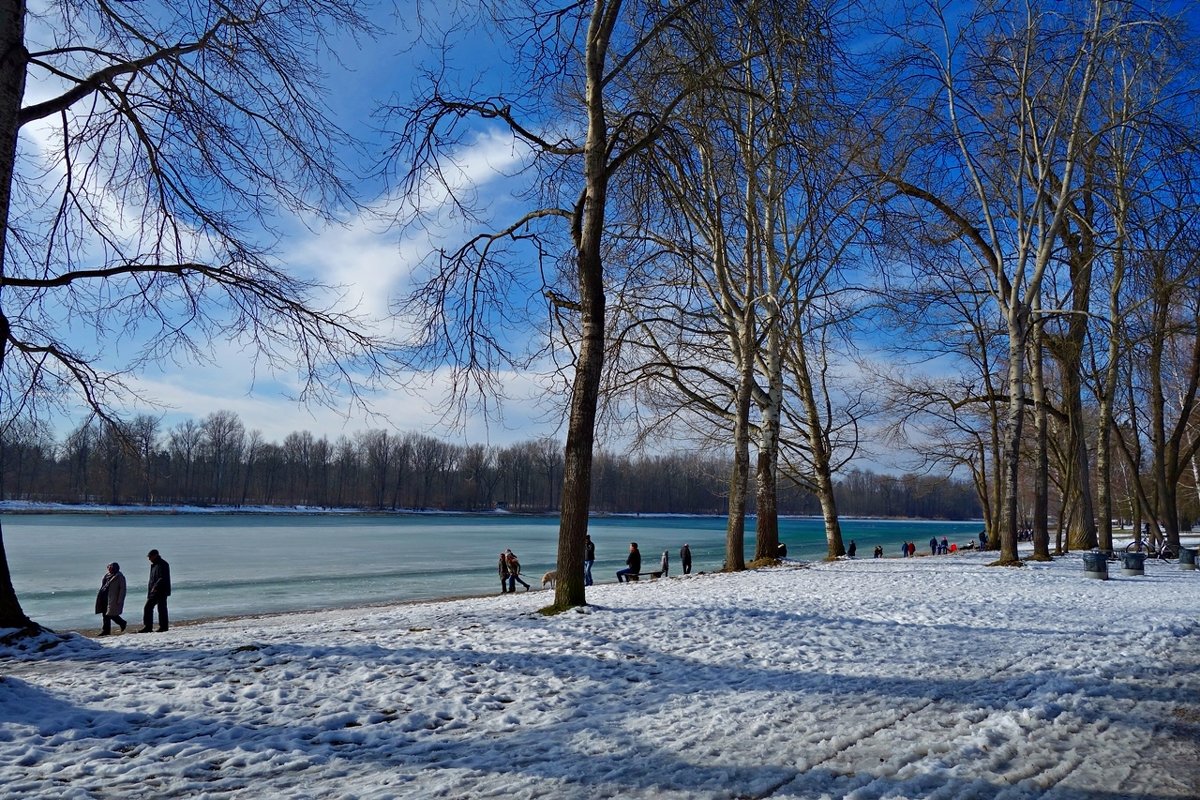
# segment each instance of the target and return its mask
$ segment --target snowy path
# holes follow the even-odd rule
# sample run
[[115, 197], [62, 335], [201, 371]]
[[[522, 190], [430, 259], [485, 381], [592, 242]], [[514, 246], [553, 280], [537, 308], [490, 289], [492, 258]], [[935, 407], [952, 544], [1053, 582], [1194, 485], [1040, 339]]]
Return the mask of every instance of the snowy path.
[[[736, 575], [707, 575], [627, 586], [595, 586], [587, 611], [545, 618], [534, 612], [549, 599], [544, 593], [368, 610], [329, 612], [177, 628], [168, 634], [73, 640], [43, 659], [8, 658], [0, 686], [0, 780], [5, 796], [28, 798], [319, 798], [1065, 798], [1070, 799], [1198, 797], [1200, 787], [1200, 574], [1153, 562], [1141, 578], [1085, 579], [1077, 556], [1021, 569], [989, 569], [977, 553], [950, 557], [844, 562]], [[1150, 623], [1131, 609], [1159, 609]]]

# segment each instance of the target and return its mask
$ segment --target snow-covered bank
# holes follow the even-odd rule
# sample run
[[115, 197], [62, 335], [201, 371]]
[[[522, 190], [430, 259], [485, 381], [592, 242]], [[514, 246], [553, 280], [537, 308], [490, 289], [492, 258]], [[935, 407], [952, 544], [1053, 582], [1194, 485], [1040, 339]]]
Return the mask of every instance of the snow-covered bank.
[[1200, 573], [1152, 561], [1143, 577], [1085, 578], [1078, 555], [1021, 569], [987, 568], [985, 554], [947, 557], [871, 560], [593, 588], [590, 609], [547, 618], [535, 613], [550, 597], [541, 592], [457, 601], [254, 619], [98, 640], [76, 637], [37, 658], [7, 652], [0, 690], [0, 785], [13, 797], [462, 798], [498, 797], [621, 798], [1195, 797], [1200, 790]]

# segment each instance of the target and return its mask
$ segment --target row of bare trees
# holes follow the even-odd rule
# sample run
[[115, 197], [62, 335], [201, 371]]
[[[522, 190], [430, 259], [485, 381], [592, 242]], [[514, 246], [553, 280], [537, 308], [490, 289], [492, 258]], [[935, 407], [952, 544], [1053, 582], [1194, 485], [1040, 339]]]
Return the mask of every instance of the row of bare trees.
[[[882, 181], [896, 194], [887, 211], [904, 218], [887, 242], [887, 253], [906, 267], [889, 310], [921, 336], [923, 353], [946, 366], [938, 377], [896, 382], [900, 425], [933, 461], [971, 471], [985, 505], [990, 529], [1001, 532], [1001, 563], [1018, 560], [1012, 530], [1022, 518], [1033, 523], [1035, 558], [1050, 558], [1050, 504], [1057, 506], [1057, 548], [1113, 548], [1113, 519], [1134, 519], [1178, 545], [1181, 515], [1196, 506], [1196, 456], [1200, 441], [1196, 404], [1200, 373], [1200, 240], [1195, 223], [1200, 206], [1200, 141], [1193, 31], [1187, 14], [1172, 16], [1143, 3], [1090, 1], [1061, 3], [980, 3], [966, 16], [905, 20], [894, 66], [903, 77], [890, 101], [891, 152], [880, 161]], [[1021, 508], [1022, 486], [1032, 489], [1031, 506]]]
[[[511, 64], [520, 89], [492, 94], [446, 83], [456, 53], [448, 48], [412, 104], [398, 108], [395, 154], [411, 191], [435, 182], [467, 212], [480, 211], [446, 179], [440, 159], [489, 126], [499, 126], [528, 148], [534, 207], [507, 226], [489, 227], [458, 249], [436, 251], [407, 308], [421, 313], [431, 357], [457, 363], [461, 388], [482, 386], [497, 364], [517, 367], [542, 348], [568, 355], [571, 396], [558, 567], [562, 575], [578, 574], [597, 420], [636, 424], [641, 436], [733, 444], [727, 564], [741, 569], [748, 491], [755, 490], [757, 556], [770, 555], [777, 539], [773, 510], [781, 477], [809, 487], [823, 506], [830, 557], [843, 553], [834, 477], [858, 451], [863, 427], [887, 410], [895, 433], [929, 464], [972, 475], [1000, 564], [1016, 564], [1019, 528], [1034, 526], [1036, 558], [1049, 558], [1051, 488], [1058, 490], [1059, 547], [1111, 547], [1113, 518], [1150, 519], [1177, 543], [1181, 502], [1200, 442], [1195, 430], [1200, 355], [1197, 214], [1197, 78], [1188, 4], [1167, 11], [1131, 0], [984, 0], [958, 7], [930, 0], [888, 7], [816, 0], [653, 3], [601, 0], [558, 6], [515, 0], [483, 5], [482, 17], [516, 43]], [[513, 276], [520, 264], [536, 264], [551, 313], [545, 336], [523, 350], [492, 321], [511, 321]], [[556, 608], [583, 603], [583, 586], [564, 580], [556, 591]]]
[[[289, 506], [354, 508], [366, 511], [444, 510], [555, 513], [563, 466], [561, 442], [543, 438], [503, 447], [449, 443], [428, 435], [374, 429], [334, 440], [305, 431], [288, 434], [281, 443], [267, 442], [257, 430], [247, 430], [235, 413], [222, 411], [164, 428], [156, 417], [138, 414], [123, 431], [100, 419], [79, 426], [59, 442], [33, 424], [12, 426], [0, 436], [0, 500], [122, 506]], [[603, 513], [724, 514], [727, 508], [723, 475], [728, 460], [720, 454], [683, 453], [633, 456], [601, 453], [597, 456], [592, 511]], [[968, 519], [979, 515], [968, 484], [912, 475], [899, 478], [855, 470], [839, 486], [840, 501], [855, 515]], [[793, 486], [781, 493], [778, 505], [783, 514], [813, 514], [818, 507], [810, 493]]]
[[[0, 0], [0, 404], [9, 425], [40, 405], [81, 403], [120, 431], [119, 408], [142, 407], [123, 379], [155, 360], [210, 357], [213, 338], [257, 355], [260, 366], [287, 370], [302, 399], [391, 374], [389, 356], [404, 352], [404, 367], [440, 369], [454, 378], [454, 399], [487, 407], [505, 372], [552, 360], [568, 392], [555, 609], [584, 604], [581, 564], [603, 424], [631, 426], [642, 437], [734, 446], [728, 481], [730, 568], [741, 568], [746, 509], [756, 507], [758, 555], [773, 553], [780, 484], [804, 485], [820, 500], [831, 557], [843, 552], [835, 477], [856, 453], [885, 387], [915, 450], [972, 473], [1001, 563], [1014, 563], [1021, 517], [1033, 518], [1037, 555], [1048, 558], [1051, 485], [1059, 487], [1069, 546], [1110, 545], [1116, 476], [1125, 472], [1135, 511], [1177, 541], [1182, 488], [1196, 467], [1195, 402], [1199, 385], [1196, 72], [1190, 1], [1162, 9], [1132, 0], [987, 0], [961, 5], [830, 0], [492, 0], [413, 15], [431, 57], [412, 94], [380, 107], [381, 135], [392, 137], [377, 173], [388, 175], [438, 243], [395, 310], [404, 318], [404, 351], [365, 332], [365, 325], [278, 261], [281, 219], [328, 220], [356, 202], [341, 155], [355, 150], [322, 101], [323, 56], [352, 36], [376, 32], [355, 0], [241, 0], [211, 6], [69, 2], [28, 11], [24, 0]], [[492, 220], [493, 198], [463, 183], [462, 154], [499, 127], [526, 158], [520, 174], [505, 176], [527, 206], [513, 220]], [[0, 627], [28, 627], [12, 587], [0, 537]], [[472, 46], [489, 27], [492, 41], [511, 43], [507, 65], [476, 65]], [[912, 367], [884, 374], [861, 354], [890, 351]], [[203, 479], [226, 494], [235, 464], [216, 460]], [[445, 242], [448, 217], [471, 226], [461, 247]], [[1032, 483], [1031, 511], [1020, 507], [1025, 484]]]

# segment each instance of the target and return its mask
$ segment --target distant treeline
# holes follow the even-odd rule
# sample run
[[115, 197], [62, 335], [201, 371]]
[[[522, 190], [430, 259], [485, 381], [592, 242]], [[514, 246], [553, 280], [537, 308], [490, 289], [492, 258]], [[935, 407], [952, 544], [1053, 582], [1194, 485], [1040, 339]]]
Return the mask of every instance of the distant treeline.
[[[11, 425], [0, 437], [0, 500], [127, 505], [317, 506], [381, 510], [434, 509], [470, 511], [500, 508], [526, 513], [556, 512], [562, 476], [563, 446], [548, 437], [504, 447], [452, 444], [424, 434], [371, 430], [331, 440], [304, 432], [291, 433], [280, 443], [266, 442], [258, 431], [247, 431], [236, 413], [221, 411], [165, 429], [157, 418], [141, 415], [122, 427], [96, 420], [79, 426], [60, 442], [36, 425]], [[611, 513], [725, 514], [729, 460], [712, 454], [622, 455], [600, 452], [594, 462], [593, 511]], [[981, 516], [972, 485], [945, 478], [911, 475], [897, 477], [853, 469], [839, 477], [839, 507], [844, 515], [963, 519]], [[819, 506], [809, 492], [781, 485], [778, 512], [788, 515], [820, 514]]]

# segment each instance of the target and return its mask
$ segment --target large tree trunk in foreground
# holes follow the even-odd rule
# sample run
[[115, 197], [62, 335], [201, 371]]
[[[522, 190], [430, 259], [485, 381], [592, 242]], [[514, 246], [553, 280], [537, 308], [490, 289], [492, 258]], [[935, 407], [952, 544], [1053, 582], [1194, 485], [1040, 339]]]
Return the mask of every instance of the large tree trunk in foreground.
[[[19, 122], [19, 114], [23, 101], [27, 52], [24, 46], [25, 3], [21, 0], [0, 0], [0, 277], [6, 274], [4, 258], [7, 244]], [[26, 628], [33, 625], [22, 609], [13, 586], [0, 529], [0, 628]], [[0, 309], [0, 370], [2, 370], [8, 339], [8, 321]]]
[[609, 168], [609, 139], [604, 104], [604, 75], [608, 47], [622, 4], [617, 0], [608, 3], [596, 0], [588, 28], [585, 64], [588, 128], [584, 151], [584, 194], [575, 212], [575, 236], [581, 339], [573, 386], [565, 454], [557, 565], [558, 579], [553, 609], [561, 610], [586, 604], [583, 569], [590, 502], [596, 415], [603, 368], [606, 306], [602, 241], [605, 221]]

